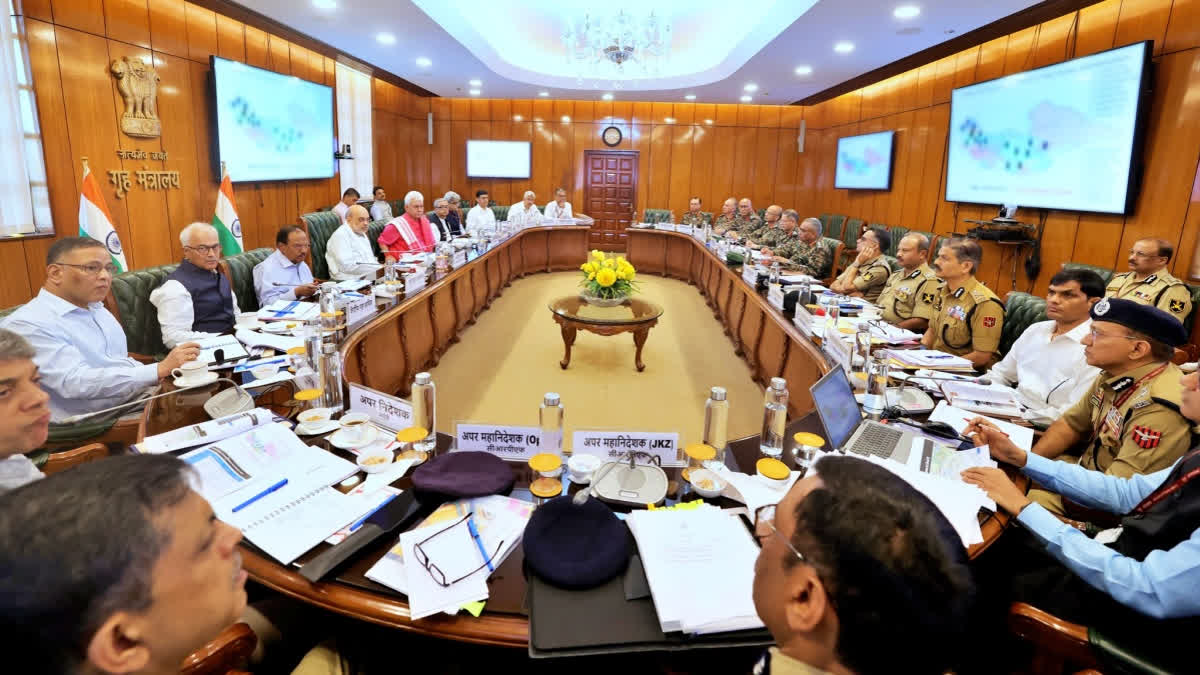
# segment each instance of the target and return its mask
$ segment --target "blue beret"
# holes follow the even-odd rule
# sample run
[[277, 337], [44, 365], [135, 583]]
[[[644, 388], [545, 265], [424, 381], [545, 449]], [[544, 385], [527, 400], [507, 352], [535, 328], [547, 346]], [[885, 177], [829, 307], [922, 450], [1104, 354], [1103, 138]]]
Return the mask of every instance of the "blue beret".
[[571, 496], [562, 496], [549, 501], [537, 508], [527, 524], [523, 536], [524, 557], [531, 570], [543, 579], [557, 586], [569, 589], [586, 589], [605, 583], [624, 571], [630, 558], [629, 535], [626, 527], [601, 500], [591, 498], [581, 505], [575, 505]]
[[1187, 342], [1186, 331], [1180, 321], [1168, 313], [1155, 307], [1124, 299], [1114, 298], [1104, 298], [1092, 307], [1089, 314], [1093, 320], [1119, 324], [1172, 347], [1177, 347]]
[[412, 477], [413, 487], [417, 491], [439, 495], [452, 499], [476, 497], [508, 493], [514, 485], [515, 477], [512, 467], [499, 458], [488, 453], [475, 451], [457, 451], [443, 454], [433, 458], [415, 470]]

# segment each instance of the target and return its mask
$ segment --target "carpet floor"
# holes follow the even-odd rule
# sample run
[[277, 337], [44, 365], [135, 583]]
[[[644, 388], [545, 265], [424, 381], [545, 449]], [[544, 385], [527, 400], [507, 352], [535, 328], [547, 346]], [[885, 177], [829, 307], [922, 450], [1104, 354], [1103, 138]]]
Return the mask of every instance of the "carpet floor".
[[574, 429], [679, 432], [681, 445], [701, 440], [705, 400], [711, 386], [725, 386], [731, 406], [728, 430], [731, 440], [760, 432], [763, 392], [695, 287], [679, 281], [642, 276], [640, 297], [660, 304], [666, 312], [650, 332], [642, 354], [646, 369], [639, 374], [634, 365], [635, 349], [631, 333], [607, 337], [579, 330], [568, 370], [560, 369], [563, 347], [560, 327], [553, 319], [547, 305], [556, 297], [578, 293], [578, 273], [537, 274], [514, 282], [450, 348], [431, 372], [437, 386], [438, 430], [453, 435], [456, 422], [522, 425], [536, 425], [539, 405], [545, 392], [559, 392], [564, 406], [565, 441], [568, 449]]

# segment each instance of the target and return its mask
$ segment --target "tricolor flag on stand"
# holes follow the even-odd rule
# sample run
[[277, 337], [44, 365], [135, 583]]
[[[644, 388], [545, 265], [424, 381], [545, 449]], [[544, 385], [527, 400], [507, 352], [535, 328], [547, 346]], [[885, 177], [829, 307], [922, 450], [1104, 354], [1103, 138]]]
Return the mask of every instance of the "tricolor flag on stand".
[[214, 216], [211, 224], [217, 230], [222, 249], [222, 256], [228, 256], [238, 254], [244, 251], [241, 227], [235, 205], [231, 179], [222, 164], [223, 177], [218, 192]]
[[119, 273], [126, 271], [128, 267], [119, 236], [115, 230], [110, 212], [85, 157], [83, 159], [83, 176], [78, 219], [79, 223], [79, 236], [93, 238], [104, 244], [110, 254], [113, 264], [117, 266]]

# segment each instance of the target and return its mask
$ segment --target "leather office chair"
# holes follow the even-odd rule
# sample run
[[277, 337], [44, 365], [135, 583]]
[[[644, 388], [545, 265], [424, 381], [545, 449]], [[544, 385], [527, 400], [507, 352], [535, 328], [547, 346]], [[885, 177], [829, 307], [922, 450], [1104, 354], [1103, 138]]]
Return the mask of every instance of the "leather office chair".
[[490, 207], [494, 212], [497, 222], [501, 222], [507, 220], [508, 213], [510, 206], [508, 205], [491, 205]]
[[711, 225], [713, 221], [713, 212], [706, 212], [702, 211], [701, 213], [704, 223]]
[[328, 265], [325, 258], [326, 246], [329, 239], [341, 224], [341, 220], [334, 212], [317, 212], [300, 215], [300, 225], [306, 229], [310, 243], [310, 267], [316, 279], [329, 279]]
[[1016, 339], [1033, 323], [1047, 320], [1045, 299], [1021, 291], [1012, 291], [1005, 296], [1005, 314], [999, 346], [999, 353], [1001, 357], [1008, 353]]
[[824, 228], [824, 236], [835, 238], [842, 238], [844, 228], [846, 221], [846, 216], [838, 214], [828, 214], [828, 222], [822, 221]]
[[162, 342], [161, 327], [157, 318], [157, 309], [149, 300], [150, 293], [164, 283], [167, 277], [178, 268], [175, 263], [121, 273], [114, 278], [109, 293], [104, 302], [105, 307], [116, 317], [124, 329], [130, 354], [133, 358], [159, 360], [169, 351]]
[[643, 222], [648, 223], [664, 223], [668, 222], [670, 213], [669, 209], [647, 208], [644, 209]]
[[260, 308], [254, 286], [253, 271], [254, 267], [271, 255], [276, 249], [264, 247], [247, 251], [222, 259], [220, 264], [223, 272], [229, 280], [232, 291], [236, 298], [239, 309], [244, 312], [256, 311]]
[[1062, 264], [1062, 269], [1082, 269], [1092, 271], [1098, 274], [1106, 286], [1109, 283], [1114, 275], [1114, 271], [1111, 269], [1089, 264], [1073, 262], [1066, 262]]
[[383, 253], [381, 247], [379, 246], [378, 239], [389, 221], [385, 220], [371, 222], [368, 226], [367, 235], [370, 242], [372, 250], [377, 260], [383, 260]]
[[45, 474], [50, 475], [83, 463], [107, 457], [110, 453], [109, 448], [101, 443], [91, 443], [68, 451], [56, 452], [51, 452], [46, 447], [28, 454], [29, 459]]
[[815, 276], [821, 279], [823, 284], [828, 287], [840, 273], [842, 269], [841, 262], [845, 246], [843, 241], [830, 237], [822, 237], [819, 243], [829, 251], [830, 269], [821, 271], [819, 270], [814, 270]]
[[1094, 628], [1068, 622], [1026, 603], [1014, 603], [1010, 608], [1008, 622], [1010, 630], [1019, 637], [1034, 644], [1034, 652], [1031, 671], [1034, 675], [1068, 672], [1087, 673], [1107, 672], [1124, 673], [1142, 673], [1154, 675], [1167, 675], [1172, 671], [1155, 662], [1154, 655], [1137, 652], [1119, 640]]
[[909, 233], [909, 229], [902, 226], [893, 226], [887, 229], [891, 238], [891, 244], [885, 253], [889, 256], [894, 257], [898, 249], [900, 240]]
[[22, 304], [0, 309], [0, 321], [24, 305]]

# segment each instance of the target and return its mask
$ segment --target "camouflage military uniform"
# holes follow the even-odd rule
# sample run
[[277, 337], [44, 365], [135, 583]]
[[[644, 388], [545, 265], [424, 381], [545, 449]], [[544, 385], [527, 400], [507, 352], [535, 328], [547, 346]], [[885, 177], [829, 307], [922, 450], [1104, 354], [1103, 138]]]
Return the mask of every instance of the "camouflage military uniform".
[[773, 251], [776, 256], [787, 258], [792, 266], [798, 267], [804, 272], [818, 279], [824, 278], [828, 273], [831, 266], [831, 257], [828, 250], [819, 239], [812, 244], [805, 243], [797, 234], [793, 234], [777, 247]]
[[1132, 272], [1115, 275], [1106, 287], [1105, 296], [1126, 299], [1146, 305], [1154, 306], [1168, 313], [1183, 323], [1192, 309], [1191, 292], [1184, 283], [1163, 269], [1141, 281], [1134, 280]]
[[778, 246], [785, 241], [787, 237], [792, 236], [785, 233], [777, 220], [775, 226], [769, 226], [765, 225], [757, 231], [752, 238], [754, 242], [763, 247], [772, 248]]
[[695, 227], [698, 226], [702, 227], [706, 223], [702, 213], [694, 213], [688, 210], [682, 217], [681, 224]]
[[737, 232], [737, 224], [734, 216], [727, 216], [723, 214], [717, 217], [713, 224], [713, 230], [719, 234], [731, 232]]

